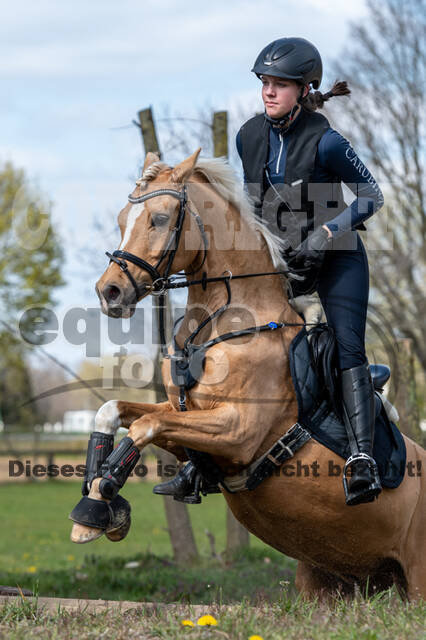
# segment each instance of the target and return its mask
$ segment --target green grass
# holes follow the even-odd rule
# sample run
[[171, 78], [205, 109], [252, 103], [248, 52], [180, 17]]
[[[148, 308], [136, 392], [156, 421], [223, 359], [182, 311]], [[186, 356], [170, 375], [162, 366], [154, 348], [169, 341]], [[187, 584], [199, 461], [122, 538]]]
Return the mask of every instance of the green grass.
[[[75, 637], [80, 640], [104, 638], [111, 640], [137, 639], [150, 640], [161, 638], [171, 640], [184, 638], [199, 639], [204, 638], [238, 640], [248, 640], [253, 634], [265, 640], [388, 640], [424, 640], [425, 603], [402, 603], [392, 590], [371, 598], [367, 599], [359, 596], [351, 602], [338, 598], [329, 603], [306, 602], [299, 598], [290, 597], [284, 592], [276, 603], [250, 608], [246, 601], [230, 609], [219, 605], [206, 606], [202, 614], [211, 614], [215, 619], [218, 625], [209, 627], [198, 626], [198, 615], [188, 606], [178, 612], [155, 611], [142, 607], [122, 613], [111, 610], [96, 615], [82, 612], [71, 612], [46, 613], [27, 602], [11, 603], [0, 609], [0, 636], [12, 640], [23, 640], [29, 638], [64, 640]], [[182, 626], [182, 619], [191, 620], [195, 625], [191, 628]]]
[[41, 596], [71, 597], [96, 599], [123, 600], [175, 603], [210, 604], [215, 602], [236, 603], [245, 598], [253, 604], [267, 601], [272, 602], [279, 598], [284, 588], [293, 590], [294, 562], [273, 551], [268, 556], [260, 549], [246, 549], [237, 554], [225, 564], [209, 559], [204, 559], [196, 565], [180, 568], [168, 557], [161, 557], [150, 554], [135, 554], [131, 559], [139, 565], [132, 568], [126, 568], [126, 559], [120, 556], [106, 558], [99, 555], [87, 555], [78, 568], [44, 569], [33, 575], [23, 572], [0, 572], [0, 583], [30, 589]]
[[[225, 505], [222, 496], [212, 495], [189, 509], [202, 558], [197, 566], [177, 567], [172, 560], [162, 500], [151, 493], [152, 484], [128, 484], [123, 493], [133, 504], [133, 523], [128, 537], [117, 545], [103, 538], [86, 545], [73, 545], [69, 540], [71, 522], [66, 518], [79, 497], [79, 483], [52, 482], [2, 485], [3, 526], [0, 535], [0, 584], [32, 589], [39, 596], [51, 596], [180, 603], [185, 607], [178, 613], [142, 608], [121, 613], [110, 609], [99, 614], [58, 612], [50, 614], [39, 609], [34, 601], [18, 598], [0, 608], [0, 638], [15, 640], [31, 638], [66, 640], [76, 637], [80, 640], [106, 638], [110, 640], [204, 638], [247, 640], [255, 634], [266, 640], [389, 640], [424, 640], [425, 603], [403, 603], [394, 589], [368, 598], [360, 594], [352, 601], [337, 596], [329, 603], [305, 602], [294, 590], [294, 562], [252, 537], [251, 548], [242, 550], [227, 562], [211, 559], [205, 528], [215, 535], [218, 553], [224, 550], [225, 538]], [[218, 623], [216, 627], [199, 627], [191, 604], [204, 604], [203, 613], [213, 615]], [[195, 626], [191, 628], [181, 626], [182, 618], [193, 620]], [[139, 563], [133, 569], [124, 567], [129, 560]]]
[[[72, 524], [67, 516], [80, 496], [80, 483], [53, 481], [49, 483], [11, 484], [1, 486], [2, 501], [7, 527], [2, 527], [0, 535], [0, 584], [30, 588], [37, 584], [40, 595], [99, 598], [122, 600], [127, 599], [169, 601], [211, 602], [215, 597], [234, 602], [248, 594], [253, 603], [263, 597], [272, 600], [280, 593], [280, 580], [291, 580], [294, 572], [295, 562], [273, 550], [254, 537], [251, 537], [251, 548], [226, 566], [220, 561], [212, 559], [206, 529], [215, 535], [217, 553], [223, 551], [225, 546], [225, 503], [221, 495], [209, 495], [200, 505], [188, 506], [201, 558], [199, 566], [180, 568], [173, 563], [169, 536], [167, 531], [162, 497], [152, 495], [152, 484], [128, 484], [122, 493], [132, 503], [132, 525], [128, 536], [119, 543], [113, 543], [103, 537], [86, 545], [77, 545], [68, 540]], [[125, 569], [127, 561], [140, 562], [137, 569]]]
[[[132, 509], [132, 524], [128, 536], [120, 543], [113, 543], [103, 537], [86, 545], [76, 545], [69, 540], [72, 523], [68, 518], [70, 512], [80, 498], [80, 482], [52, 481], [48, 483], [9, 484], [0, 486], [3, 516], [5, 524], [0, 531], [0, 568], [9, 571], [38, 571], [47, 568], [53, 569], [79, 566], [87, 553], [109, 557], [118, 555], [130, 559], [137, 553], [149, 552], [159, 556], [172, 555], [162, 498], [151, 493], [153, 485], [144, 482], [128, 484], [120, 493], [131, 502]], [[188, 505], [198, 547], [202, 556], [210, 555], [210, 546], [205, 532], [206, 528], [215, 535], [217, 552], [223, 551], [225, 544], [226, 519], [225, 502], [222, 496], [213, 494], [203, 499], [202, 505]], [[270, 549], [252, 535], [251, 543], [255, 548]]]

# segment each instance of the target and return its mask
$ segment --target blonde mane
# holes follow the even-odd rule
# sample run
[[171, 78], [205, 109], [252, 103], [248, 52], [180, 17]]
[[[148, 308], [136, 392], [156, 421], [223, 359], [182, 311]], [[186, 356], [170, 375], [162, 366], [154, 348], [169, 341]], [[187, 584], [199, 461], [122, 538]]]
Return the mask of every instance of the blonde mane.
[[[235, 207], [241, 216], [249, 223], [252, 228], [262, 235], [269, 250], [274, 267], [278, 269], [286, 269], [287, 265], [282, 256], [282, 252], [285, 243], [269, 229], [265, 223], [256, 217], [253, 204], [240, 182], [235, 172], [224, 158], [199, 158], [195, 167], [195, 171], [204, 176], [218, 193]], [[162, 171], [172, 167], [161, 161], [154, 161], [143, 173], [140, 179], [135, 182], [143, 189], [146, 188], [148, 182], [156, 178]]]
[[225, 158], [199, 158], [195, 167], [195, 171], [205, 176], [220, 195], [234, 206], [240, 214], [250, 225], [254, 229], [263, 236], [268, 248], [275, 268], [287, 268], [287, 264], [281, 255], [285, 245], [284, 241], [269, 230], [267, 224], [257, 218], [252, 201], [244, 189], [234, 170], [229, 164]]

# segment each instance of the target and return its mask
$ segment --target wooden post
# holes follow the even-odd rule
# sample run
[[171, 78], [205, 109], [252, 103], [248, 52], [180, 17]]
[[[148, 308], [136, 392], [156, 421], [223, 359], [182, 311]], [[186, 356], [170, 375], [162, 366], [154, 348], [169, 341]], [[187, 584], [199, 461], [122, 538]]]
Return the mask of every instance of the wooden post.
[[150, 107], [139, 111], [138, 114], [145, 153], [152, 152], [157, 153], [161, 159], [161, 154], [157, 136], [153, 117], [152, 108]]
[[390, 398], [391, 402], [395, 404], [400, 417], [400, 428], [402, 432], [417, 442], [422, 444], [423, 434], [420, 427], [420, 418], [416, 395], [416, 386], [414, 362], [414, 352], [411, 338], [401, 338], [396, 341], [396, 353], [397, 367], [392, 373], [390, 381], [391, 385]]
[[[168, 528], [175, 561], [182, 564], [198, 558], [198, 552], [186, 503], [175, 501], [172, 497], [164, 496], [163, 498]], [[138, 114], [145, 153], [154, 152], [161, 156], [151, 107], [138, 111]], [[161, 357], [160, 348], [158, 348], [155, 363], [154, 381], [156, 394], [156, 402], [161, 402], [167, 399], [161, 376]], [[177, 465], [177, 460], [175, 456], [161, 449], [157, 449], [158, 454], [162, 461], [164, 469], [165, 464], [172, 464]], [[170, 326], [171, 310], [169, 297], [166, 295], [166, 307], [165, 312], [166, 326]], [[153, 304], [152, 308], [157, 319], [156, 309]], [[157, 325], [157, 339], [159, 334]]]
[[[227, 529], [226, 553], [231, 555], [236, 549], [249, 545], [249, 533], [245, 527], [235, 518], [231, 510], [227, 507], [226, 525]], [[226, 111], [214, 112], [213, 119], [213, 133], [214, 157], [228, 157], [228, 120]]]
[[215, 157], [228, 157], [228, 128], [227, 111], [221, 111], [219, 112], [215, 112], [213, 116], [213, 132], [214, 154]]

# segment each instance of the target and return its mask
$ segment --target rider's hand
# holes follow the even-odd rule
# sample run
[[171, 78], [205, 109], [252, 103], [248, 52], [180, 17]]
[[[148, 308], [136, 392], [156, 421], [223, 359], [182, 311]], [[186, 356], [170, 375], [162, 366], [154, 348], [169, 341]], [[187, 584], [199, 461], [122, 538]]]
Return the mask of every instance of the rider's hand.
[[325, 252], [331, 245], [331, 238], [329, 230], [324, 227], [318, 227], [295, 249], [287, 253], [289, 262], [301, 263], [305, 267], [315, 267], [319, 268], [323, 263]]

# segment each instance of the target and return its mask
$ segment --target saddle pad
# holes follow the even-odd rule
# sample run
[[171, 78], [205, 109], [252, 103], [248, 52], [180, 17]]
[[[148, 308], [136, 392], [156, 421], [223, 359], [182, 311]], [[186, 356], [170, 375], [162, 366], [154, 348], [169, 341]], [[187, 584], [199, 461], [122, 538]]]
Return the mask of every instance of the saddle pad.
[[[346, 460], [350, 454], [350, 449], [345, 426], [343, 422], [336, 414], [331, 407], [324, 389], [320, 388], [313, 364], [306, 329], [303, 327], [293, 340], [290, 346], [289, 355], [291, 373], [298, 403], [298, 422], [311, 432], [313, 438]], [[373, 456], [377, 463], [382, 484], [385, 488], [397, 488], [404, 478], [406, 460], [406, 447], [401, 433], [394, 423], [389, 420], [379, 393], [375, 392], [376, 406], [375, 436], [373, 447]]]

